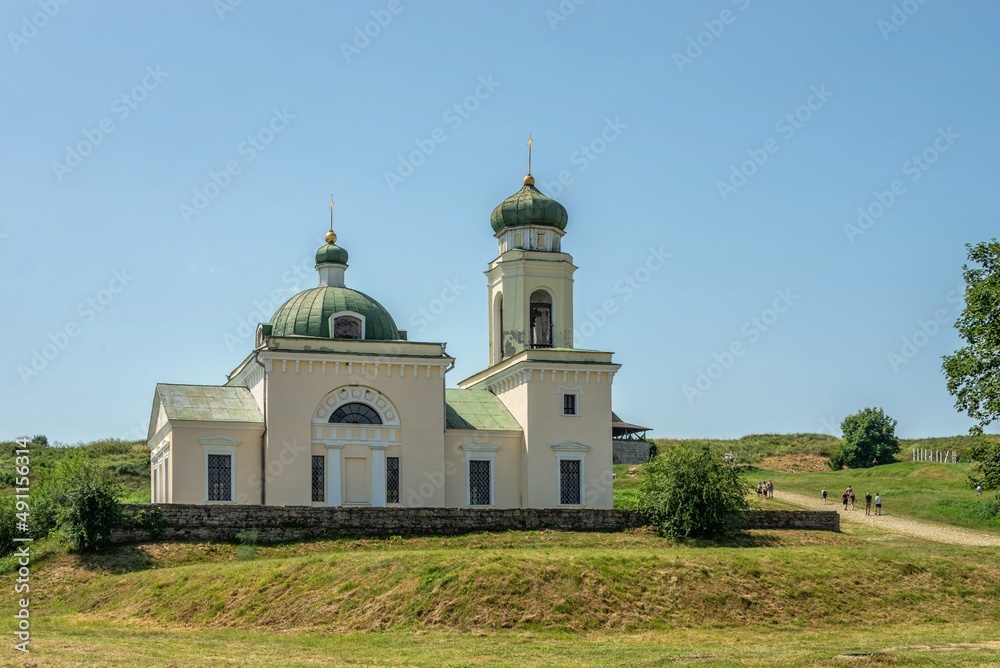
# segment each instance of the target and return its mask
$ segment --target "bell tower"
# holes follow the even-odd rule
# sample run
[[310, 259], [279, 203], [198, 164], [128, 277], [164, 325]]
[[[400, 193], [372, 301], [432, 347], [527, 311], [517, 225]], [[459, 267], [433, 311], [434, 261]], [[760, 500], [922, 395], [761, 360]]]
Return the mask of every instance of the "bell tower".
[[530, 157], [532, 140], [529, 139], [529, 167], [520, 190], [506, 199], [492, 211], [491, 224], [498, 243], [498, 256], [490, 265], [486, 273], [489, 290], [490, 367], [526, 349], [573, 348], [573, 274], [576, 270], [571, 256], [561, 251], [561, 243], [568, 220], [566, 209], [558, 202], [539, 191], [530, 172]]

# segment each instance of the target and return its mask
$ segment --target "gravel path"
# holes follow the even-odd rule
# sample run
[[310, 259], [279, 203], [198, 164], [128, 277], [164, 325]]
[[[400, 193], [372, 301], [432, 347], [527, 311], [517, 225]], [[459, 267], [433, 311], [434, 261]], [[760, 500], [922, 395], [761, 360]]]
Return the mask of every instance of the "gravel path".
[[1000, 536], [993, 534], [917, 520], [898, 517], [891, 514], [891, 501], [888, 506], [883, 505], [883, 514], [888, 508], [889, 514], [866, 516], [864, 512], [864, 502], [861, 498], [855, 510], [843, 511], [839, 496], [831, 498], [825, 506], [821, 499], [787, 491], [775, 490], [775, 498], [796, 505], [815, 510], [834, 510], [840, 513], [842, 521], [865, 524], [891, 532], [917, 538], [951, 544], [973, 546], [1000, 546]]

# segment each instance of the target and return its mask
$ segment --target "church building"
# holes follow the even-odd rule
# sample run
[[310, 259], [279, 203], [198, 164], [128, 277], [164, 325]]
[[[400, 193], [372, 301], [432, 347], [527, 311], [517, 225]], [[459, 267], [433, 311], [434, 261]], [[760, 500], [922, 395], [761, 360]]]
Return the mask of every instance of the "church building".
[[489, 366], [450, 389], [445, 377], [455, 364], [442, 343], [411, 341], [380, 302], [347, 285], [348, 254], [331, 228], [316, 254], [317, 286], [292, 296], [267, 322], [258, 325], [255, 346], [221, 386], [158, 384], [155, 389], [148, 438], [151, 460], [151, 494], [153, 503], [512, 508], [612, 508], [612, 381], [619, 368], [610, 353], [573, 348], [573, 260], [562, 248], [568, 217], [564, 206], [539, 191], [529, 170], [521, 189], [494, 209], [490, 219], [499, 254], [488, 266]]

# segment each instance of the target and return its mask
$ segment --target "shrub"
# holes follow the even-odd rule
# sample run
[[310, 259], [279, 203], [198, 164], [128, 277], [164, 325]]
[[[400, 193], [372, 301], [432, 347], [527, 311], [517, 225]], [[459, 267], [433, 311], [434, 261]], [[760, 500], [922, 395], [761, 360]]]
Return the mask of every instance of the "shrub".
[[741, 479], [738, 472], [706, 445], [677, 445], [663, 450], [657, 457], [644, 467], [642, 481], [638, 497], [638, 509], [657, 530], [661, 536], [677, 539], [688, 538], [713, 538], [733, 533], [733, 513], [749, 509], [747, 497], [751, 485]]
[[32, 515], [32, 534], [39, 539], [53, 532], [60, 542], [77, 551], [90, 551], [108, 544], [113, 532], [121, 525], [123, 517], [121, 508], [118, 502], [119, 490], [104, 470], [88, 459], [83, 453], [75, 452], [62, 459], [52, 472], [41, 483]]
[[15, 500], [13, 496], [0, 497], [0, 556], [5, 556], [12, 553], [15, 549], [15, 543], [13, 539], [18, 536], [23, 536], [25, 533], [17, 531], [17, 521], [15, 515]]
[[239, 544], [236, 551], [236, 559], [239, 561], [247, 561], [255, 559], [257, 545], [259, 538], [259, 532], [256, 528], [244, 530], [238, 533], [236, 537]]

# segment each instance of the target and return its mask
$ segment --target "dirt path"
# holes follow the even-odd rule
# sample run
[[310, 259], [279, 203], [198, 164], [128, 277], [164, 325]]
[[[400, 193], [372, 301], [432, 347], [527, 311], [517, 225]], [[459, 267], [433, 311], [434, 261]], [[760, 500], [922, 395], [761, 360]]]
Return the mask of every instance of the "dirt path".
[[831, 499], [825, 506], [821, 499], [785, 491], [775, 490], [775, 498], [796, 505], [813, 510], [835, 510], [840, 513], [842, 521], [866, 524], [886, 531], [917, 538], [950, 544], [974, 546], [1000, 546], [1000, 536], [993, 534], [917, 520], [903, 518], [889, 514], [865, 516], [863, 499], [855, 510], [843, 510], [838, 498]]

